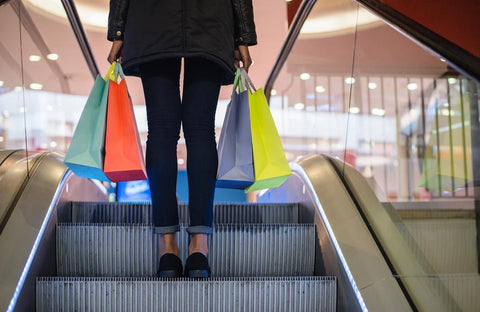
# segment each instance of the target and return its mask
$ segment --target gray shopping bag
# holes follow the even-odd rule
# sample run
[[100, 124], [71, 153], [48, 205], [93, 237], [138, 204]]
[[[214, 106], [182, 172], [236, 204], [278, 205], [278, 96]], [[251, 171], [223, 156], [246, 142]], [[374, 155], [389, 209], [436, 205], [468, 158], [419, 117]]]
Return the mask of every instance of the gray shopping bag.
[[227, 188], [244, 189], [254, 183], [254, 176], [252, 150], [252, 142], [250, 124], [249, 102], [248, 91], [236, 92], [237, 86], [242, 91], [243, 87], [240, 78], [237, 77], [240, 71], [237, 71], [231, 101], [228, 105], [223, 126], [219, 140], [218, 154], [219, 158], [219, 163], [216, 186], [222, 188]]

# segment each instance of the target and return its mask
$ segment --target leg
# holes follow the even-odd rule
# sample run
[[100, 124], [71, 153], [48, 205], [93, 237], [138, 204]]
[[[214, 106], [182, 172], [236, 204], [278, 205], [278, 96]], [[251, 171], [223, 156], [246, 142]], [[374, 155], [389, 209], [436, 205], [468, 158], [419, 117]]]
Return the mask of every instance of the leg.
[[155, 233], [160, 234], [161, 245], [160, 256], [166, 253], [179, 254], [178, 245], [176, 239], [176, 233], [179, 229], [178, 206], [176, 195], [177, 163], [177, 142], [179, 138], [181, 119], [181, 109], [179, 85], [180, 59], [167, 59], [146, 64], [140, 67], [146, 102], [148, 126], [148, 135], [146, 153], [146, 166], [152, 197], [152, 208], [154, 229]]
[[221, 83], [224, 73], [222, 68], [213, 62], [200, 58], [186, 58], [185, 63], [184, 85], [182, 107], [182, 120], [187, 149], [187, 167], [189, 190], [190, 225], [187, 231], [192, 235], [188, 254], [199, 251], [207, 255], [207, 234], [211, 233], [213, 214], [213, 202], [218, 164], [218, 160], [215, 137], [215, 115]]

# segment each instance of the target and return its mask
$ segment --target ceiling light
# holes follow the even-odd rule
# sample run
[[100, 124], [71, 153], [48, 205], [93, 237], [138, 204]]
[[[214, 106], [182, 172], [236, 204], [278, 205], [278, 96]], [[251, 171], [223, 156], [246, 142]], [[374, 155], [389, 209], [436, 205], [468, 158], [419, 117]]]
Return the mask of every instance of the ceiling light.
[[360, 108], [358, 107], [350, 107], [349, 112], [353, 114], [358, 114], [360, 112]]
[[185, 162], [186, 161], [182, 158], [179, 158], [177, 162], [179, 165], [183, 165]]
[[326, 91], [325, 87], [324, 87], [320, 85], [318, 87], [317, 85], [315, 89], [317, 93], [324, 93]]
[[380, 116], [384, 116], [385, 114], [385, 110], [383, 109], [377, 108], [373, 108], [371, 111], [372, 114], [375, 115]]
[[277, 95], [277, 91], [274, 89], [272, 89], [270, 93], [273, 97], [274, 96]]
[[457, 79], [452, 77], [448, 78], [448, 83], [451, 84], [456, 84], [457, 83]]
[[4, 137], [2, 136], [0, 136], [0, 142], [3, 142], [4, 141]]
[[39, 83], [31, 83], [30, 86], [31, 89], [34, 90], [39, 90], [43, 89], [43, 85]]
[[304, 109], [304, 103], [297, 103], [294, 105], [295, 109], [300, 110]]
[[448, 109], [442, 109], [441, 112], [443, 116], [453, 116], [454, 114], [454, 112], [452, 110]]
[[53, 60], [58, 60], [59, 56], [59, 55], [55, 53], [51, 53], [47, 55], [47, 59], [51, 60], [55, 61]]
[[23, 87], [21, 86], [15, 86], [14, 89], [14, 91], [18, 92], [23, 90]]
[[0, 86], [1, 88], [4, 84], [4, 81], [0, 81]]
[[348, 84], [354, 84], [355, 82], [355, 78], [353, 77], [348, 77], [345, 79], [345, 83]]
[[447, 102], [443, 103], [444, 108], [445, 107], [448, 107], [450, 105], [448, 104], [450, 103]]
[[20, 106], [22, 107], [19, 107], [18, 111], [21, 113], [25, 113], [27, 110], [24, 106]]
[[377, 84], [374, 82], [369, 82], [368, 84], [368, 88], [372, 90], [376, 89], [377, 88]]
[[54, 148], [57, 146], [57, 142], [53, 141], [51, 141], [50, 144], [51, 147]]
[[446, 60], [442, 58], [440, 58], [441, 63], [442, 62], [446, 62]]
[[37, 62], [41, 60], [41, 56], [37, 55], [30, 55], [29, 58], [30, 61], [33, 62]]
[[417, 83], [410, 83], [407, 85], [407, 89], [411, 91], [416, 90], [418, 87]]
[[304, 73], [300, 74], [300, 79], [303, 80], [307, 80], [311, 78], [311, 75], [308, 73]]

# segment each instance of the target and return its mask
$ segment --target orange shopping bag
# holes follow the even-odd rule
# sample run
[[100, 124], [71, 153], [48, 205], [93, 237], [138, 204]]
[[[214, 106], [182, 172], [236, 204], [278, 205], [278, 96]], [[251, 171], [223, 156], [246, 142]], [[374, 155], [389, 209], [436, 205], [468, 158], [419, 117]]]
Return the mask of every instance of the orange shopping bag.
[[[114, 182], [138, 180], [147, 180], [144, 159], [132, 105], [128, 93], [125, 78], [120, 64], [116, 63], [115, 74], [109, 79], [109, 89], [107, 109], [107, 117], [105, 143], [105, 149], [104, 172], [109, 179]], [[119, 75], [121, 79], [120, 83], [117, 82]]]

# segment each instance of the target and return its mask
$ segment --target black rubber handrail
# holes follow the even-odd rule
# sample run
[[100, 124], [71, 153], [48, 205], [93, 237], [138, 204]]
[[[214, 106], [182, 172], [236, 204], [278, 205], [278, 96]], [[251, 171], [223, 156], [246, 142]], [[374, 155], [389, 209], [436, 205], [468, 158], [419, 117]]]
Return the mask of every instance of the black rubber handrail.
[[[474, 55], [447, 39], [441, 36], [419, 23], [397, 11], [388, 5], [377, 0], [354, 0], [358, 3], [382, 19], [397, 30], [405, 35], [410, 39], [446, 60], [454, 69], [477, 82], [480, 82], [480, 58]], [[472, 38], [472, 40], [478, 40], [478, 38]]]
[[274, 83], [278, 76], [296, 41], [302, 27], [305, 21], [309, 15], [311, 10], [316, 2], [316, 0], [304, 0], [300, 6], [295, 16], [291, 25], [285, 41], [275, 62], [271, 72], [268, 77], [264, 88], [266, 97], [269, 103], [270, 98], [270, 94]]
[[[479, 83], [480, 83], [480, 59], [469, 52], [413, 20], [409, 18], [385, 4], [377, 0], [354, 0], [383, 19], [387, 23], [406, 36], [413, 41], [424, 47], [443, 58], [457, 71]], [[304, 0], [295, 17], [286, 39], [267, 79], [264, 89], [268, 102], [270, 99], [270, 93], [279, 74], [294, 45], [300, 31], [312, 8], [317, 0]]]
[[99, 74], [99, 69], [91, 49], [85, 32], [77, 11], [73, 0], [61, 0], [70, 23], [73, 31], [76, 37], [86, 61], [94, 80]]

